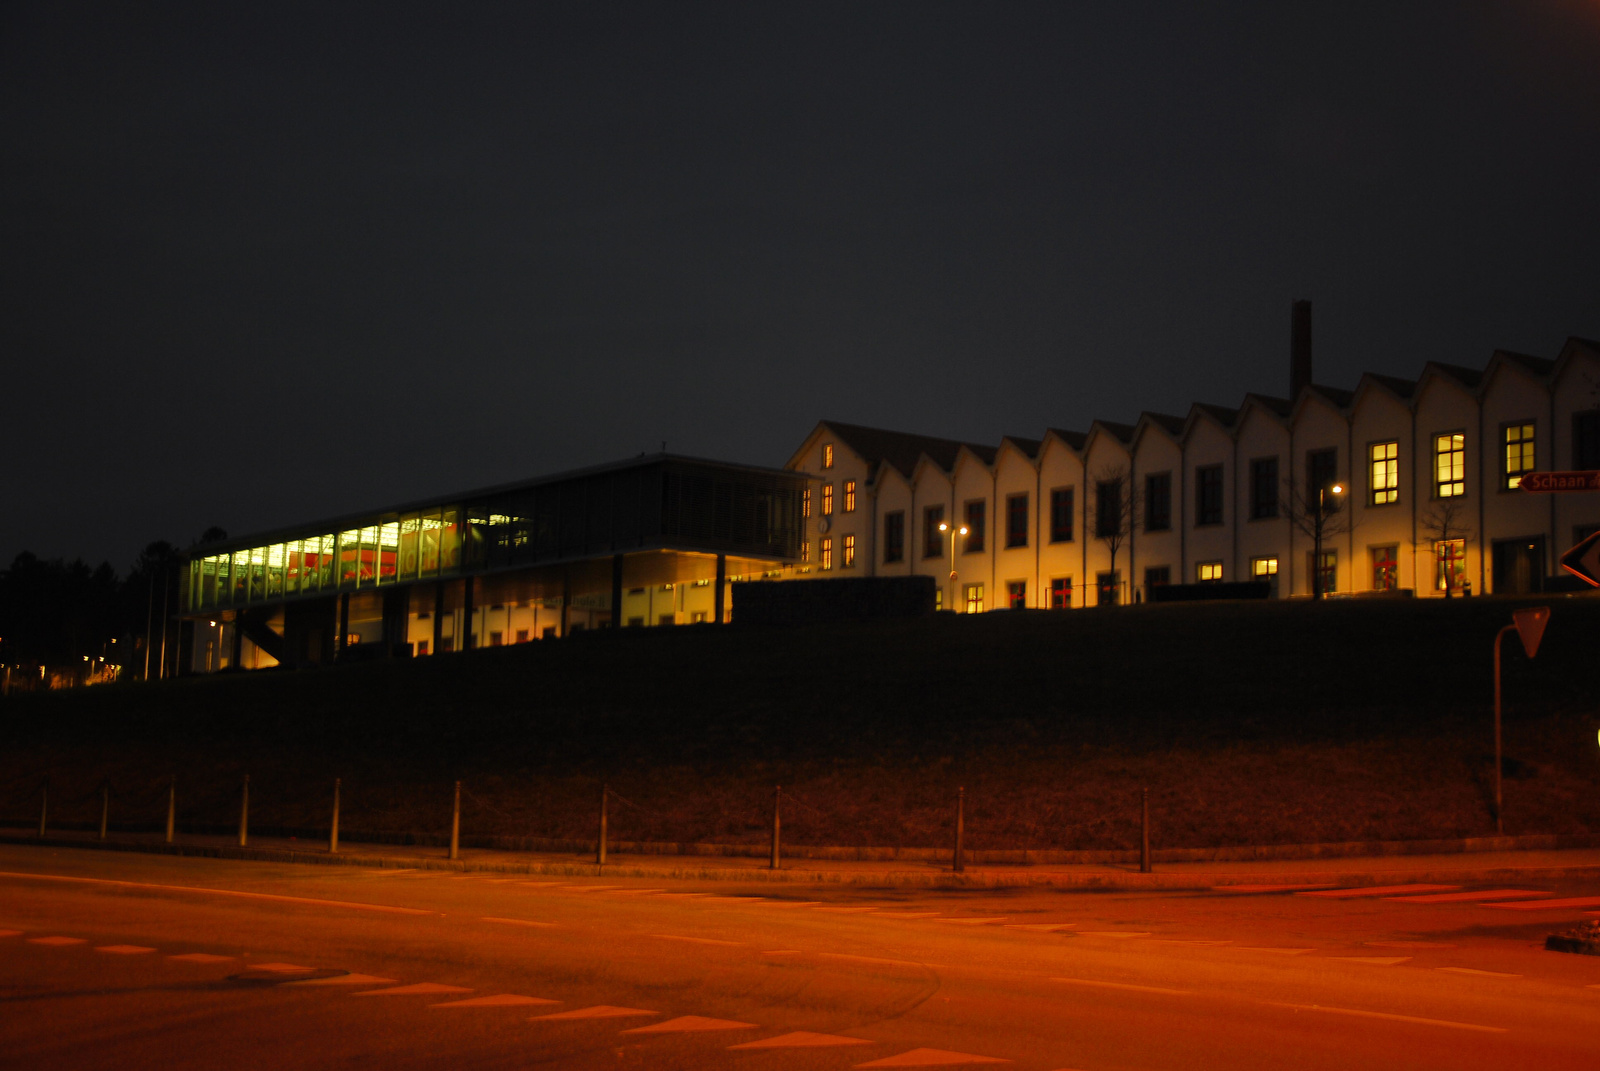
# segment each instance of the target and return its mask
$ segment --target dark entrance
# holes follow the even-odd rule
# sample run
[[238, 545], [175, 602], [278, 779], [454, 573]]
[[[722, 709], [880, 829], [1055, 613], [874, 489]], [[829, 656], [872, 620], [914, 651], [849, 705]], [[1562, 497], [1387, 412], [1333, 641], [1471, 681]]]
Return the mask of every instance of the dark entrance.
[[1496, 541], [1492, 548], [1493, 591], [1497, 594], [1524, 594], [1544, 591], [1545, 580], [1545, 541], [1543, 535], [1520, 539]]

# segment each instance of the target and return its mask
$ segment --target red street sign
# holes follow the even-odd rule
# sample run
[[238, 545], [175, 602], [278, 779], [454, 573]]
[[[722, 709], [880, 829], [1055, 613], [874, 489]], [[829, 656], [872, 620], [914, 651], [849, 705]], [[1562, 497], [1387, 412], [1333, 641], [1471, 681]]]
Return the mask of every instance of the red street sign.
[[1518, 485], [1521, 490], [1532, 493], [1590, 492], [1600, 491], [1600, 471], [1589, 470], [1587, 471], [1534, 472], [1523, 475]]
[[1513, 611], [1513, 621], [1527, 655], [1530, 659], [1534, 658], [1550, 615], [1550, 607], [1539, 607]]
[[1559, 561], [1561, 568], [1585, 581], [1592, 586], [1600, 587], [1600, 531], [1596, 531], [1564, 554]]

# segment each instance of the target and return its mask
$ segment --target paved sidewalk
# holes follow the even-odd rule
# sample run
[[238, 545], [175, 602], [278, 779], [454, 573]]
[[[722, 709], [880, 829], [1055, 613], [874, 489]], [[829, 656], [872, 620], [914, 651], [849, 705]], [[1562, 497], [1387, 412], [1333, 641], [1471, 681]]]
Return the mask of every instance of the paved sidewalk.
[[169, 846], [158, 836], [117, 835], [102, 843], [89, 833], [51, 832], [45, 838], [10, 832], [0, 835], [0, 843], [142, 852], [293, 863], [539, 875], [629, 877], [746, 883], [782, 882], [871, 886], [972, 887], [1033, 886], [1091, 890], [1203, 890], [1231, 886], [1244, 893], [1253, 886], [1520, 883], [1600, 877], [1600, 849], [1535, 850], [1308, 859], [1160, 863], [1150, 874], [1141, 874], [1134, 865], [969, 865], [962, 874], [954, 874], [948, 862], [791, 859], [774, 872], [763, 858], [732, 856], [609, 854], [605, 867], [596, 866], [593, 854], [464, 849], [453, 862], [443, 848], [342, 842], [338, 854], [329, 854], [326, 843], [286, 838], [252, 837], [248, 847], [241, 848], [233, 837], [185, 835]]

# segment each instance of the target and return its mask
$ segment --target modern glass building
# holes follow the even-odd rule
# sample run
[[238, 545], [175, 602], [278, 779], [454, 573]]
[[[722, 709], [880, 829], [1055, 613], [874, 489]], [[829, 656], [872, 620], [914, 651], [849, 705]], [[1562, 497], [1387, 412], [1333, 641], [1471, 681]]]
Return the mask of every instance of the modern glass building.
[[805, 474], [663, 454], [303, 525], [198, 547], [191, 560], [182, 599], [190, 671], [313, 665], [341, 659], [424, 655], [565, 636], [586, 629], [721, 622], [728, 619], [727, 585], [735, 581], [779, 578], [799, 565], [803, 542]]

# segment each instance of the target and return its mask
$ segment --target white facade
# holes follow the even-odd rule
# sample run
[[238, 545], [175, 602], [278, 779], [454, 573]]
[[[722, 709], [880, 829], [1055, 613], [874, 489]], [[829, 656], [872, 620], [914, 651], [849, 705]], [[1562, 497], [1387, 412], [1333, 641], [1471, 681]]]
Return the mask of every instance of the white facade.
[[1097, 420], [1085, 434], [1050, 428], [1039, 440], [1008, 436], [996, 447], [822, 421], [788, 464], [814, 476], [807, 577], [925, 575], [936, 578], [941, 608], [972, 612], [1009, 608], [1069, 608], [1146, 598], [1157, 585], [1267, 580], [1278, 597], [1311, 595], [1319, 562], [1330, 595], [1410, 591], [1418, 596], [1542, 590], [1563, 551], [1600, 526], [1600, 494], [1535, 495], [1517, 488], [1521, 472], [1600, 469], [1600, 343], [1571, 338], [1554, 361], [1499, 351], [1482, 370], [1430, 362], [1416, 381], [1368, 373], [1353, 392], [1308, 384], [1293, 400], [1250, 394], [1238, 409], [1196, 404], [1184, 418], [1146, 412], [1132, 425]]

